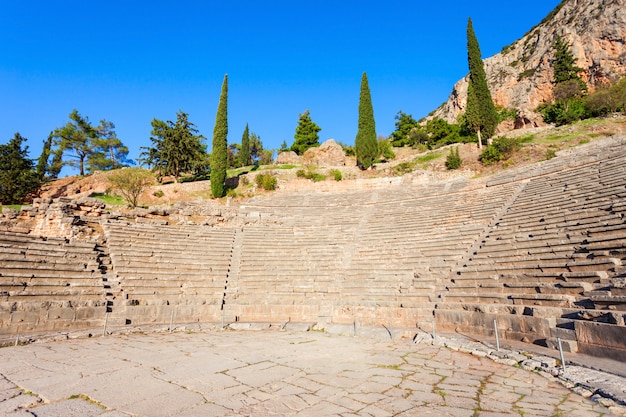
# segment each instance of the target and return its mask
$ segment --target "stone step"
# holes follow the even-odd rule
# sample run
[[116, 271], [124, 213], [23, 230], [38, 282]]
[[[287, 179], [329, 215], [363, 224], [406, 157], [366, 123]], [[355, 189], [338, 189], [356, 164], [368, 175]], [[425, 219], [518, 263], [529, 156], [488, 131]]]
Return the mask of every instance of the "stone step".
[[596, 309], [607, 310], [611, 310], [626, 311], [626, 296], [622, 295], [600, 294], [589, 295], [589, 298], [593, 303]]

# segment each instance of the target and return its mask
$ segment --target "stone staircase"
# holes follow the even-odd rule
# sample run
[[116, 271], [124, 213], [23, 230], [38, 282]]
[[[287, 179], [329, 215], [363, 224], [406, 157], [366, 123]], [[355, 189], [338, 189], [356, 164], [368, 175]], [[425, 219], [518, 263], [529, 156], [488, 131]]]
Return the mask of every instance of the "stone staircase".
[[237, 229], [234, 233], [231, 251], [231, 255], [227, 274], [224, 287], [224, 291], [221, 306], [221, 326], [225, 327], [238, 321], [237, 311], [235, 307], [237, 302], [242, 247], [243, 233], [242, 229]]
[[97, 258], [102, 276], [103, 286], [105, 290], [106, 307], [106, 312], [109, 313], [113, 312], [116, 300], [121, 300], [123, 297], [123, 292], [119, 278], [113, 269], [108, 247], [105, 245], [96, 244], [95, 251], [97, 254]]

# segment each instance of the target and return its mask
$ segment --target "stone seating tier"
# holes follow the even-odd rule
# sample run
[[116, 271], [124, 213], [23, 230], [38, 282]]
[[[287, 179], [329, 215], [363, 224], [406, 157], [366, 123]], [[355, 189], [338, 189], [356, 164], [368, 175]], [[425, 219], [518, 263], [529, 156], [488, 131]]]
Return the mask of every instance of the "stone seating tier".
[[0, 231], [0, 332], [7, 333], [53, 330], [98, 326], [103, 322], [107, 308], [106, 291], [103, 279], [106, 275], [103, 272], [102, 255], [96, 248], [96, 243], [57, 238], [45, 238], [7, 231]]
[[[503, 338], [523, 339], [553, 347], [557, 336], [565, 341], [568, 349], [619, 356], [626, 355], [626, 344], [614, 346], [614, 332], [625, 331], [626, 303], [626, 193], [624, 172], [626, 148], [609, 143], [605, 149], [592, 144], [544, 163], [487, 179], [470, 180], [464, 179], [418, 184], [389, 180], [367, 189], [292, 193], [286, 191], [251, 199], [240, 212], [273, 222], [247, 223], [240, 227], [160, 226], [145, 223], [102, 223], [110, 255], [97, 254], [94, 247], [82, 248], [90, 261], [78, 262], [81, 251], [66, 248], [68, 242], [52, 243], [18, 235], [0, 239], [0, 248], [7, 248], [5, 273], [19, 274], [22, 266], [37, 266], [36, 260], [61, 267], [66, 261], [89, 266], [94, 276], [101, 276], [112, 323], [164, 323], [175, 313], [181, 320], [237, 322], [367, 323], [373, 325], [431, 326], [434, 318], [437, 328], [491, 335], [494, 318]], [[46, 266], [38, 271], [46, 278], [27, 290], [54, 291], [55, 285], [77, 279], [70, 268], [66, 280], [44, 275], [53, 270]], [[8, 301], [20, 293], [18, 274], [4, 285]], [[49, 244], [54, 255], [45, 255]], [[20, 263], [20, 256], [31, 262]], [[590, 343], [590, 334], [598, 340]]]

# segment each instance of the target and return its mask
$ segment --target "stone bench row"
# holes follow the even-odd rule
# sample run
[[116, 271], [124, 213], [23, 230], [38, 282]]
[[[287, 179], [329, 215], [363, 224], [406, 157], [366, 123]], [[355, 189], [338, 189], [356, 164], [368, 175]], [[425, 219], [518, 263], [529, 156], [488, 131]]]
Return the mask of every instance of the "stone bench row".
[[498, 222], [500, 227], [507, 228], [513, 228], [536, 227], [540, 222], [543, 227], [553, 223], [566, 222], [569, 224], [576, 224], [575, 219], [576, 215], [582, 218], [591, 218], [595, 216], [620, 216], [610, 206], [611, 202], [607, 201], [597, 201], [586, 203], [575, 210], [571, 210], [566, 207], [558, 206], [553, 207], [535, 208], [525, 211], [518, 211], [514, 214], [510, 213], [505, 214]]

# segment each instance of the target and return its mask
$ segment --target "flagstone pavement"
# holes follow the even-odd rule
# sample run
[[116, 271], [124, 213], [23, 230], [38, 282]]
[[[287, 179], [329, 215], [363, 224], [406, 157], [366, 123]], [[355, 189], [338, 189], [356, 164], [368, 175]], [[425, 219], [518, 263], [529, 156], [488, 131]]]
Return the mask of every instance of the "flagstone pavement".
[[410, 338], [405, 340], [345, 336], [313, 331], [236, 331], [220, 330], [135, 333], [57, 341], [47, 341], [0, 349], [0, 415], [49, 417], [96, 416], [110, 417], [133, 416], [450, 416], [458, 417], [533, 416], [587, 417], [616, 415], [606, 407], [580, 395], [545, 375], [494, 361], [481, 354], [466, 353], [430, 343], [414, 343]]

